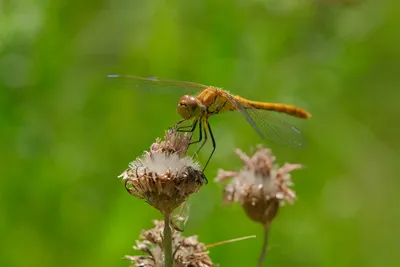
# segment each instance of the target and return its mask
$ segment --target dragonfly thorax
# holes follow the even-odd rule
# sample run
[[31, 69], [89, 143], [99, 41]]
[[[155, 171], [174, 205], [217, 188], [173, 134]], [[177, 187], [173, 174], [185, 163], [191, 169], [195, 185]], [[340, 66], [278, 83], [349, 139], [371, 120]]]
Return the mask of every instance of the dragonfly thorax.
[[200, 116], [202, 112], [202, 106], [203, 106], [200, 101], [196, 98], [192, 96], [186, 95], [185, 95], [180, 98], [177, 108], [178, 113], [185, 119], [189, 119], [191, 118]]

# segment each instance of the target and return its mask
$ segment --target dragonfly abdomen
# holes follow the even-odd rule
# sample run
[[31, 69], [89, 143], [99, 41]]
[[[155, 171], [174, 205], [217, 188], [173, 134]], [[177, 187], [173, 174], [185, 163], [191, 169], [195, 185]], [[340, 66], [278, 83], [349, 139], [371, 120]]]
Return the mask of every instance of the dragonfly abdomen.
[[310, 118], [311, 116], [312, 115], [303, 109], [292, 105], [276, 103], [261, 102], [253, 101], [249, 101], [249, 104], [255, 108], [259, 109], [268, 110], [274, 111], [287, 114], [293, 116], [300, 118]]

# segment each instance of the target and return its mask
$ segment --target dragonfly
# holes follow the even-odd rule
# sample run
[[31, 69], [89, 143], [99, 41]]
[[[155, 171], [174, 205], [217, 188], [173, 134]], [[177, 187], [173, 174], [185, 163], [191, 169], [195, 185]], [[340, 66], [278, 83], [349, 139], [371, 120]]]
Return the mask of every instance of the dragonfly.
[[[302, 108], [293, 105], [277, 103], [256, 101], [247, 99], [238, 95], [234, 95], [224, 89], [212, 86], [191, 82], [182, 81], [166, 80], [125, 75], [112, 74], [107, 76], [110, 78], [120, 78], [127, 79], [138, 87], [162, 88], [163, 89], [171, 88], [189, 90], [195, 92], [200, 92], [196, 95], [184, 95], [180, 98], [177, 106], [177, 110], [182, 119], [177, 122], [174, 128], [179, 132], [194, 132], [198, 126], [199, 130], [199, 139], [190, 143], [193, 144], [202, 142], [195, 153], [195, 156], [202, 149], [210, 136], [213, 148], [208, 158], [203, 170], [205, 170], [216, 149], [216, 142], [209, 122], [209, 118], [215, 115], [232, 111], [238, 111], [247, 121], [258, 134], [261, 138], [266, 139], [281, 145], [296, 148], [303, 148], [306, 144], [305, 138], [299, 129], [291, 124], [274, 115], [274, 113], [283, 113], [297, 118], [304, 119], [311, 118], [311, 114]], [[187, 126], [182, 126], [184, 123], [192, 120], [192, 124]]]

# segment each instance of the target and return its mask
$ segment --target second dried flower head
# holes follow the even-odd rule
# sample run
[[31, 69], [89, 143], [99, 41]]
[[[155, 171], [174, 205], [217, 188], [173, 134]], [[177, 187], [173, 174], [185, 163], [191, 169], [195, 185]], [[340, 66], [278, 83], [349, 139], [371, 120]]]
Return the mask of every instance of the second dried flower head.
[[286, 163], [280, 168], [276, 163], [276, 158], [269, 149], [258, 145], [258, 149], [251, 158], [239, 149], [236, 152], [244, 164], [243, 168], [239, 171], [228, 171], [220, 170], [216, 179], [219, 182], [229, 178], [233, 178], [229, 184], [224, 189], [224, 200], [228, 203], [236, 202], [240, 203], [249, 217], [253, 220], [266, 225], [270, 224], [277, 213], [279, 206], [287, 202], [291, 204], [294, 202], [296, 195], [290, 188], [292, 184], [290, 173], [292, 171], [301, 168], [301, 164], [292, 164]]
[[222, 181], [232, 177], [231, 181], [224, 189], [224, 200], [229, 203], [238, 202], [243, 208], [249, 218], [262, 224], [264, 228], [264, 240], [260, 256], [258, 262], [258, 266], [262, 266], [266, 257], [268, 238], [270, 225], [277, 214], [280, 206], [286, 202], [293, 203], [296, 197], [295, 192], [290, 189], [292, 183], [290, 173], [292, 171], [301, 168], [301, 164], [293, 164], [285, 163], [281, 168], [275, 163], [276, 159], [272, 154], [271, 150], [258, 145], [258, 149], [252, 157], [248, 156], [238, 148], [236, 152], [244, 164], [243, 168], [239, 171], [226, 171], [220, 170], [216, 181]]

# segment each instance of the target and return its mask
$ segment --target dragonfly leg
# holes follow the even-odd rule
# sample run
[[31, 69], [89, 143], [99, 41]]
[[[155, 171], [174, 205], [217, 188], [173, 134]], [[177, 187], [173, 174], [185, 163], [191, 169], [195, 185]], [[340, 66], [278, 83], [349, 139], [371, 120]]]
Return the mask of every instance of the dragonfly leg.
[[[176, 123], [175, 127], [178, 132], [193, 132], [195, 129], [197, 125], [198, 121], [197, 118], [193, 123], [192, 125], [178, 127], [178, 125], [188, 120], [182, 120]], [[190, 128], [189, 130], [185, 130], [188, 128]]]
[[[203, 173], [206, 168], [209, 162], [215, 151], [216, 147], [216, 143], [212, 132], [211, 127], [207, 120], [200, 120], [200, 122], [197, 118], [192, 125], [188, 126], [181, 127], [177, 127], [179, 124], [184, 122], [186, 120], [182, 120], [177, 123], [176, 126], [177, 131], [182, 132], [193, 132], [195, 129], [198, 123], [199, 123], [199, 139], [190, 143], [190, 145], [201, 142], [203, 139], [203, 131], [204, 133], [204, 140], [194, 154], [193, 157], [197, 156], [199, 152], [203, 147], [207, 141], [208, 139], [207, 129], [210, 134], [212, 142], [213, 148], [213, 149], [203, 169]], [[189, 130], [183, 130], [183, 128], [188, 128], [191, 127], [191, 129]]]
[[[196, 151], [194, 154], [194, 156], [197, 156], [199, 152], [207, 141], [208, 137], [207, 132], [205, 126], [205, 125], [209, 123], [206, 121], [205, 120], [203, 125], [203, 121], [200, 122], [200, 123], [202, 127], [199, 127], [200, 129], [200, 137], [202, 137], [202, 134], [201, 133], [204, 132], [204, 140], [200, 146]], [[197, 141], [199, 142], [203, 139], [202, 138]]]
[[184, 128], [192, 127], [190, 126], [192, 125], [188, 126], [178, 126], [187, 121], [187, 119], [182, 119], [176, 123], [175, 124], [173, 128], [177, 131], [179, 131], [179, 129]]
[[[197, 123], [199, 123], [199, 130], [200, 128], [199, 135], [199, 139], [196, 141], [190, 142], [189, 146], [190, 145], [195, 144], [195, 143], [199, 143], [202, 139], [202, 122], [200, 119], [200, 123], [198, 119], [196, 119], [193, 123], [193, 124], [188, 126], [178, 127], [177, 130], [179, 132], [194, 132], [195, 128], [197, 127]], [[188, 127], [192, 128], [189, 130], [184, 130], [184, 128], [190, 128]], [[194, 157], [196, 155], [195, 153]], [[183, 122], [182, 120], [181, 122]]]
[[[187, 129], [189, 128], [192, 129], [193, 125], [190, 125], [186, 126], [182, 126], [177, 128], [176, 127], [177, 131], [182, 132], [186, 132], [186, 128]], [[188, 131], [189, 133], [190, 131], [191, 130]]]
[[[216, 147], [216, 143], [212, 132], [210, 124], [209, 124], [207, 120], [205, 123], [207, 124], [208, 132], [209, 130], [210, 136], [212, 141], [213, 149], [203, 169], [203, 173], [206, 168], [215, 151]], [[205, 134], [206, 132], [206, 128], [204, 128]]]
[[[195, 129], [197, 125], [198, 122], [199, 124], [199, 139], [196, 141], [191, 142], [190, 145], [201, 142], [202, 138], [202, 131], [203, 131], [202, 127], [202, 123], [201, 119], [200, 121], [196, 119], [193, 124], [188, 126], [178, 127], [177, 130], [179, 132], [194, 132]], [[190, 128], [189, 127], [192, 129], [188, 130], [181, 130], [185, 128]]]
[[199, 126], [199, 139], [196, 141], [191, 142], [190, 145], [197, 143], [199, 143], [202, 139], [202, 133], [203, 131], [202, 122], [200, 119]]

